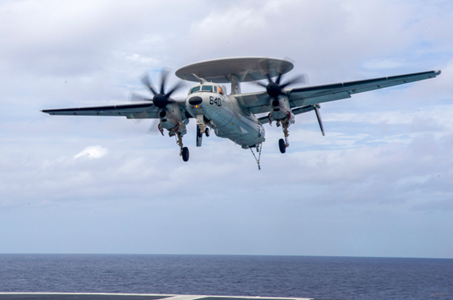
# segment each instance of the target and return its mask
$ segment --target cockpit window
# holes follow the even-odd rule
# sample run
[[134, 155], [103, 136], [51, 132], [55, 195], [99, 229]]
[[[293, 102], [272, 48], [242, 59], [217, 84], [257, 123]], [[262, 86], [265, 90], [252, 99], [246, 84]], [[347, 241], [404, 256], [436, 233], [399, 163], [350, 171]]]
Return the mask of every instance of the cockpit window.
[[214, 92], [218, 93], [217, 92], [217, 86], [214, 86]]
[[211, 86], [203, 85], [202, 87], [202, 91], [207, 91], [212, 92], [213, 91], [213, 87]]
[[196, 86], [191, 89], [191, 93], [192, 93], [196, 92], [200, 90], [200, 86]]

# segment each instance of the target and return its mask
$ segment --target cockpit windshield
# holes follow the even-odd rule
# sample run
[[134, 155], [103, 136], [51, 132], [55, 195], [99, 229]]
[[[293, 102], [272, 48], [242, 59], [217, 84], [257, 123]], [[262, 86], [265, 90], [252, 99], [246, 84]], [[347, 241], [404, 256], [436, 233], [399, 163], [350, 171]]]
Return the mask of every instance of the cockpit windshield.
[[212, 92], [219, 93], [223, 95], [223, 92], [221, 87], [219, 86], [220, 87], [209, 85], [204, 85], [200, 86], [196, 86], [194, 87], [190, 90], [190, 94], [197, 92]]
[[192, 93], [196, 92], [200, 90], [200, 86], [196, 86], [192, 88], [190, 92], [191, 93]]

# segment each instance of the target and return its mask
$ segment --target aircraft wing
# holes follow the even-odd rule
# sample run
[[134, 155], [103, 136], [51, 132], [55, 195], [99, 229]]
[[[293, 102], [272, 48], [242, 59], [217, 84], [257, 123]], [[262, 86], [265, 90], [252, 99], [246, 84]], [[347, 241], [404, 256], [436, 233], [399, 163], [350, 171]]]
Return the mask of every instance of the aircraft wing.
[[417, 81], [433, 78], [439, 75], [442, 71], [427, 71], [429, 72], [424, 72], [401, 75], [395, 76], [364, 80], [325, 85], [300, 88], [296, 88], [289, 91], [290, 97], [290, 101], [294, 103], [296, 107], [306, 105], [312, 105], [325, 102], [349, 98], [353, 94], [375, 90]]
[[56, 109], [42, 110], [42, 112], [47, 113], [51, 115], [66, 115], [89, 116], [125, 116], [129, 119], [156, 118], [158, 118], [159, 108], [151, 103], [136, 103], [132, 104], [118, 105], [106, 106], [90, 107], [74, 108]]
[[[434, 78], [439, 75], [442, 71], [430, 71], [387, 77], [356, 81], [308, 87], [290, 89], [285, 91], [289, 96], [291, 107], [297, 107], [317, 104], [325, 102], [349, 98], [353, 94], [375, 90], [403, 84], [427, 79]], [[235, 96], [243, 106], [247, 108], [254, 114], [259, 113], [269, 112], [271, 108], [268, 94], [264, 90], [263, 92], [235, 95]]]
[[259, 92], [233, 95], [243, 107], [248, 108], [252, 114], [269, 112], [271, 109], [269, 98], [269, 96], [266, 91], [262, 91], [264, 92]]

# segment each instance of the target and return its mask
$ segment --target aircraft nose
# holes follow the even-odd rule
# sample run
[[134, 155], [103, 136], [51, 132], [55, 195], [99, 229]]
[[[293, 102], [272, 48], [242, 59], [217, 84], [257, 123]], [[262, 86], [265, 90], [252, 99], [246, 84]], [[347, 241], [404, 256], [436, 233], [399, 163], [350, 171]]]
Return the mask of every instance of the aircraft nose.
[[203, 100], [202, 98], [198, 96], [193, 96], [195, 97], [191, 97], [189, 100], [189, 103], [192, 105], [196, 105], [201, 104]]

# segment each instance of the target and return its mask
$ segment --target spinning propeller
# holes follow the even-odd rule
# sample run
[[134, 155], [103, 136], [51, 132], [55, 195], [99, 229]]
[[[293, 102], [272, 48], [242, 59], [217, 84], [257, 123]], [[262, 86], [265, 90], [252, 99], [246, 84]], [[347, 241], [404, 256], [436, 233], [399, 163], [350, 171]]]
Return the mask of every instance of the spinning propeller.
[[160, 91], [158, 92], [155, 90], [149, 77], [146, 72], [141, 78], [142, 83], [150, 90], [154, 97], [152, 99], [142, 98], [140, 99], [147, 101], [152, 101], [154, 105], [162, 109], [166, 107], [170, 103], [174, 103], [174, 101], [170, 99], [170, 96], [176, 91], [181, 88], [183, 83], [179, 82], [171, 89], [167, 92], [165, 92], [165, 86], [166, 80], [168, 76], [169, 71], [167, 69], [163, 69], [161, 73], [161, 82]]
[[[153, 95], [153, 98], [147, 98], [137, 94], [131, 92], [130, 99], [132, 101], [151, 101], [157, 107], [161, 109], [159, 113], [159, 118], [164, 118], [167, 113], [165, 109], [169, 103], [175, 103], [175, 101], [170, 98], [173, 93], [182, 87], [183, 83], [179, 82], [171, 89], [167, 93], [165, 87], [167, 78], [169, 73], [169, 69], [163, 69], [161, 72], [161, 83], [159, 92], [157, 92], [152, 83], [147, 72], [141, 78], [142, 83], [150, 90]], [[159, 130], [162, 133], [161, 129], [158, 129], [159, 120], [160, 119], [155, 119], [149, 128], [148, 133], [155, 133]]]
[[[264, 61], [266, 62], [261, 65], [262, 74], [266, 76], [268, 80], [267, 85], [257, 80], [256, 84], [266, 88], [266, 90], [271, 99], [273, 99], [272, 104], [274, 106], [278, 106], [279, 104], [278, 96], [287, 94], [283, 92], [283, 89], [290, 85], [298, 83], [306, 83], [307, 81], [305, 75], [299, 75], [284, 83], [280, 83], [284, 73], [286, 73], [285, 70], [282, 70], [282, 64], [279, 64], [275, 70], [271, 69], [268, 61]], [[275, 81], [272, 80], [271, 75], [271, 71], [275, 71], [278, 75]]]

